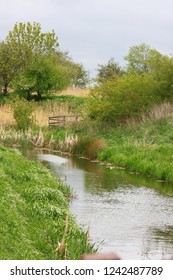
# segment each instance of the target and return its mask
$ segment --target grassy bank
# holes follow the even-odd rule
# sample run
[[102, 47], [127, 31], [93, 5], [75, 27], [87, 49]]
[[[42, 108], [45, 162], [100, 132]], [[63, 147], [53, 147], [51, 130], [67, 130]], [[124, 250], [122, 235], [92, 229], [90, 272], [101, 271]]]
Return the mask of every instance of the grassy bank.
[[59, 182], [51, 175], [49, 171], [40, 164], [27, 160], [16, 151], [4, 148], [0, 148], [0, 235], [0, 259], [79, 259], [82, 254], [93, 251], [92, 247], [88, 242], [88, 233], [83, 232], [76, 223], [74, 217], [70, 214], [69, 210], [70, 188]]
[[109, 162], [116, 166], [121, 166], [126, 168], [126, 170], [138, 173], [161, 180], [173, 183], [173, 132], [173, 124], [172, 117], [167, 117], [153, 120], [148, 120], [144, 122], [136, 123], [119, 127], [111, 133], [103, 135], [107, 142], [109, 147], [105, 149], [100, 153], [99, 158], [102, 162], [103, 161]]

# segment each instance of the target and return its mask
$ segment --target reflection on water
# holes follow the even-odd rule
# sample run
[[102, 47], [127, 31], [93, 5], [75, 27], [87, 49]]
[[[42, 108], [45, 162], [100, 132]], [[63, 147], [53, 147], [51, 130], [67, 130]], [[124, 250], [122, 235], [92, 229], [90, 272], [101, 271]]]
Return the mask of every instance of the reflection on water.
[[[54, 173], [67, 178], [66, 183], [70, 185], [77, 197], [71, 203], [71, 210], [76, 216], [78, 222], [86, 229], [90, 224], [90, 233], [92, 241], [98, 246], [100, 251], [116, 251], [124, 259], [155, 259], [170, 258], [173, 254], [173, 198], [161, 194], [155, 190], [161, 186], [153, 180], [146, 179], [140, 176], [130, 175], [123, 171], [112, 171], [83, 159], [73, 158], [65, 159], [59, 156], [46, 154], [43, 155], [39, 154], [38, 159], [45, 163]], [[166, 188], [171, 186], [161, 185]]]

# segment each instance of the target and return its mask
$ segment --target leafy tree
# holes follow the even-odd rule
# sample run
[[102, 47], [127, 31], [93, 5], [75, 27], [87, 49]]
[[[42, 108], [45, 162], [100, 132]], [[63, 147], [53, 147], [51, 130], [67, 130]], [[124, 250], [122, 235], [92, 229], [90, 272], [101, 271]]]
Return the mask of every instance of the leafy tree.
[[54, 31], [46, 33], [42, 33], [40, 23], [23, 23], [19, 22], [21, 23], [16, 23], [12, 31], [11, 30], [5, 40], [1, 42], [0, 47], [0, 73], [2, 78], [3, 84], [3, 92], [5, 96], [7, 93], [7, 89], [10, 83], [17, 74], [26, 69], [27, 66], [31, 63], [32, 59], [35, 59], [40, 56], [40, 54], [47, 56], [52, 55], [55, 51], [58, 46], [58, 40], [56, 36]]
[[150, 67], [150, 63], [153, 58], [153, 55], [159, 52], [155, 51], [157, 50], [151, 49], [151, 47], [149, 45], [145, 44], [141, 44], [139, 45], [130, 47], [129, 53], [125, 58], [128, 62], [127, 67], [127, 71], [130, 72], [136, 71], [136, 72], [140, 74], [145, 72], [150, 73], [151, 69]]
[[91, 92], [91, 101], [89, 105], [89, 116], [99, 124], [104, 123], [113, 125], [113, 126], [117, 124], [117, 122], [123, 121], [130, 117], [137, 116], [143, 112], [144, 112], [154, 104], [160, 100], [157, 94], [158, 87], [158, 83], [147, 72], [142, 75], [137, 73], [129, 73], [124, 75], [118, 79], [110, 80], [104, 83], [100, 86], [95, 87]]
[[158, 91], [160, 96], [163, 101], [172, 101], [173, 99], [173, 57], [169, 57], [164, 55], [160, 55], [155, 61], [154, 70], [152, 74], [154, 79], [159, 83], [159, 86]]
[[11, 44], [16, 51], [19, 53], [20, 57], [25, 65], [29, 60], [29, 63], [34, 54], [35, 55], [39, 54], [49, 55], [55, 52], [57, 47], [59, 46], [58, 39], [53, 29], [52, 32], [43, 33], [41, 30], [41, 26], [40, 24], [35, 22], [32, 24], [29, 22], [25, 23], [19, 22], [21, 23], [16, 23], [12, 31], [11, 30], [6, 38], [6, 42]]
[[123, 72], [122, 68], [121, 68], [117, 62], [116, 63], [112, 57], [108, 62], [107, 64], [103, 65], [99, 64], [97, 70], [97, 82], [101, 83], [105, 82], [109, 80], [116, 79], [121, 76], [122, 76]]
[[11, 44], [3, 42], [1, 42], [0, 45], [0, 78], [3, 95], [6, 96], [8, 87], [13, 78], [18, 74], [22, 66], [21, 60], [20, 59], [16, 54]]
[[150, 74], [155, 81], [157, 81], [158, 85], [158, 93], [160, 97], [163, 101], [173, 100], [173, 57], [171, 56], [167, 56], [160, 53], [156, 50], [145, 44], [141, 44], [141, 45], [131, 47], [128, 55], [125, 57], [128, 62], [127, 67], [127, 71], [130, 72], [137, 72], [138, 74], [142, 74], [146, 73]]
[[72, 82], [71, 82], [73, 86], [81, 88], [85, 88], [89, 82], [89, 75], [88, 73], [84, 68], [82, 64], [75, 63], [73, 67], [72, 67], [74, 75], [73, 73], [73, 75]]
[[44, 56], [40, 56], [40, 58], [34, 61], [34, 60], [28, 66], [25, 71], [24, 71], [14, 79], [13, 84], [13, 86], [17, 92], [21, 95], [23, 94], [23, 96], [29, 100], [31, 98], [31, 94], [33, 93], [37, 93], [37, 100], [41, 99], [43, 94], [46, 94], [55, 90], [60, 91], [67, 87], [69, 83], [70, 82], [67, 74], [66, 73], [66, 68], [62, 66], [57, 64], [55, 59], [54, 57], [50, 57], [48, 58]]
[[89, 76], [88, 72], [84, 69], [83, 65], [78, 63], [75, 63], [68, 54], [68, 52], [64, 52], [58, 51], [56, 54], [58, 63], [64, 67], [66, 67], [67, 72], [70, 79], [70, 85], [75, 87], [79, 87], [81, 88], [86, 87], [89, 82]]

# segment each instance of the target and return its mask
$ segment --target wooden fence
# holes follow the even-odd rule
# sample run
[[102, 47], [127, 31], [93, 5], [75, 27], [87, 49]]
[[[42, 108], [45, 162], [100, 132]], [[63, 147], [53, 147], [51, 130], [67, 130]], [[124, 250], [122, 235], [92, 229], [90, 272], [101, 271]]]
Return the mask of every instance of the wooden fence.
[[64, 115], [60, 116], [55, 116], [49, 117], [48, 124], [50, 126], [65, 126], [66, 124], [67, 123], [72, 122], [76, 123], [82, 120], [83, 120], [81, 115], [69, 116]]

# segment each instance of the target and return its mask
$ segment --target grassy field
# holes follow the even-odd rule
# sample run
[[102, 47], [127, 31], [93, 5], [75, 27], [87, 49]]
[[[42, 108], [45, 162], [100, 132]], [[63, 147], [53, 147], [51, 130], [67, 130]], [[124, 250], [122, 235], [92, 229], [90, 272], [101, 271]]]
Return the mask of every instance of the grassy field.
[[70, 191], [69, 187], [56, 180], [46, 168], [35, 162], [27, 160], [18, 152], [4, 148], [0, 148], [0, 227], [0, 260], [19, 259], [79, 259], [84, 253], [93, 251], [92, 247], [89, 243], [88, 233], [83, 232], [76, 223], [69, 210]]

